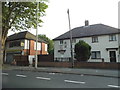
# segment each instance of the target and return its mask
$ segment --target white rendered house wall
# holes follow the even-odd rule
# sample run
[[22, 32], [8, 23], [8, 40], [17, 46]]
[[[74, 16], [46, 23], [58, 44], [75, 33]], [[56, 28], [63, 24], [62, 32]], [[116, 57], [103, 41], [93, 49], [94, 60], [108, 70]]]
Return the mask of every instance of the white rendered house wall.
[[[98, 42], [96, 43], [92, 43], [92, 37], [77, 38], [76, 39], [76, 43], [80, 41], [78, 40], [83, 40], [87, 43], [92, 47], [91, 51], [100, 51], [101, 57], [100, 59], [91, 59], [91, 56], [90, 59], [87, 61], [92, 62], [102, 62], [102, 59], [103, 57], [105, 62], [110, 62], [110, 58], [109, 53], [111, 51], [115, 51], [116, 53], [116, 62], [118, 62], [119, 53], [118, 50], [111, 49], [107, 50], [107, 48], [118, 48], [118, 34], [116, 34], [116, 41], [109, 41], [109, 35], [106, 35], [98, 36]], [[60, 45], [60, 40], [58, 40], [54, 41], [54, 58], [69, 58], [71, 57], [70, 44], [70, 40], [68, 39], [64, 40], [63, 39], [63, 43], [64, 44]], [[61, 49], [61, 46], [63, 50], [65, 50], [64, 54], [62, 54], [59, 52], [57, 51]], [[73, 51], [74, 49], [75, 43], [72, 43], [73, 47]]]

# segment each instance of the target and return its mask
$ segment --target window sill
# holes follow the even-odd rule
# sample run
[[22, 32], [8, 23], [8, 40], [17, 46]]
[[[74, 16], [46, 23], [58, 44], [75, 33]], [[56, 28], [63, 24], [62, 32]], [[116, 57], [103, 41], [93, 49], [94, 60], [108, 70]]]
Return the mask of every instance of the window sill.
[[116, 41], [118, 40], [109, 40], [109, 42]]
[[94, 43], [99, 43], [97, 42], [91, 42]]

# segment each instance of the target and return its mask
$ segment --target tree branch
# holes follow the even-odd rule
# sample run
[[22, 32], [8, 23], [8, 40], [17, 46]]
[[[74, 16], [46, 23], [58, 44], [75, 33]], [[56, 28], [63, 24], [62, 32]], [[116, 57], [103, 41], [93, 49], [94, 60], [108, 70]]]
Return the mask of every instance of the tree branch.
[[13, 10], [16, 6], [16, 2], [14, 5], [13, 3], [13, 7], [10, 7], [11, 3], [10, 1], [9, 4], [9, 12], [8, 16], [9, 16], [6, 21], [8, 23], [5, 23], [9, 26], [8, 27], [10, 26], [9, 22], [10, 22], [11, 15], [13, 11]]

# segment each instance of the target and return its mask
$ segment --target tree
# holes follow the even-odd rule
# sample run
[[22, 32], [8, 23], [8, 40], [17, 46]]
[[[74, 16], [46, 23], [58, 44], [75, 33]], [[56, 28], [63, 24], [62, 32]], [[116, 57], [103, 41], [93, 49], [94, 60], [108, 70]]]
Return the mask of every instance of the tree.
[[86, 61], [90, 58], [91, 52], [91, 46], [85, 42], [81, 40], [75, 45], [75, 50], [74, 48], [75, 52], [75, 58], [79, 61]]
[[[38, 15], [38, 23], [42, 23], [43, 21], [39, 18], [45, 16], [45, 9], [49, 8], [48, 7], [47, 3], [46, 5], [46, 0], [41, 0], [43, 1], [39, 2], [39, 6], [38, 13], [37, 12], [37, 3], [35, 2], [7, 2], [9, 1], [5, 2], [2, 2], [2, 49], [4, 50], [5, 43], [7, 36], [9, 30], [15, 31], [16, 30], [25, 30], [25, 29], [27, 30], [32, 27], [32, 28], [36, 28], [37, 27], [37, 23], [36, 20], [37, 20], [36, 16]], [[39, 25], [40, 27], [40, 24]]]
[[53, 40], [49, 39], [46, 35], [38, 35], [38, 38], [42, 39], [48, 43], [48, 53], [53, 55], [54, 53], [54, 49]]

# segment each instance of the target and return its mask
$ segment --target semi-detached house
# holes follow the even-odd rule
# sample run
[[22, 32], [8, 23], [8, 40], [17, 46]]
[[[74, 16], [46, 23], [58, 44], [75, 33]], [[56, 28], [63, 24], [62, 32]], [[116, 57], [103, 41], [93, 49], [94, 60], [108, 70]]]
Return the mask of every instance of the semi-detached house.
[[[18, 33], [12, 35], [8, 37], [7, 36], [6, 45], [6, 49], [5, 47], [6, 51], [5, 49], [6, 53], [6, 58], [5, 62], [7, 63], [11, 63], [13, 60], [15, 55], [27, 55], [34, 56], [36, 53], [36, 36], [27, 31], [22, 32]], [[47, 44], [44, 40], [40, 39], [38, 39], [37, 46], [38, 55], [48, 54], [47, 49]]]
[[[120, 52], [119, 50], [120, 46], [120, 33], [119, 29], [102, 24], [99, 24], [89, 25], [89, 22], [87, 21], [85, 21], [85, 26], [77, 27], [71, 30], [72, 34], [72, 40], [73, 50], [73, 54], [75, 54], [74, 51], [74, 47], [77, 42], [79, 42], [79, 40], [83, 40], [90, 45], [92, 49], [91, 50], [91, 55], [88, 61], [89, 62], [102, 62], [102, 57], [104, 60], [104, 62], [120, 62], [120, 54], [119, 56]], [[54, 42], [54, 60], [57, 61], [70, 61], [71, 56], [70, 39], [70, 31], [67, 32], [61, 35], [54, 39], [53, 38]]]

